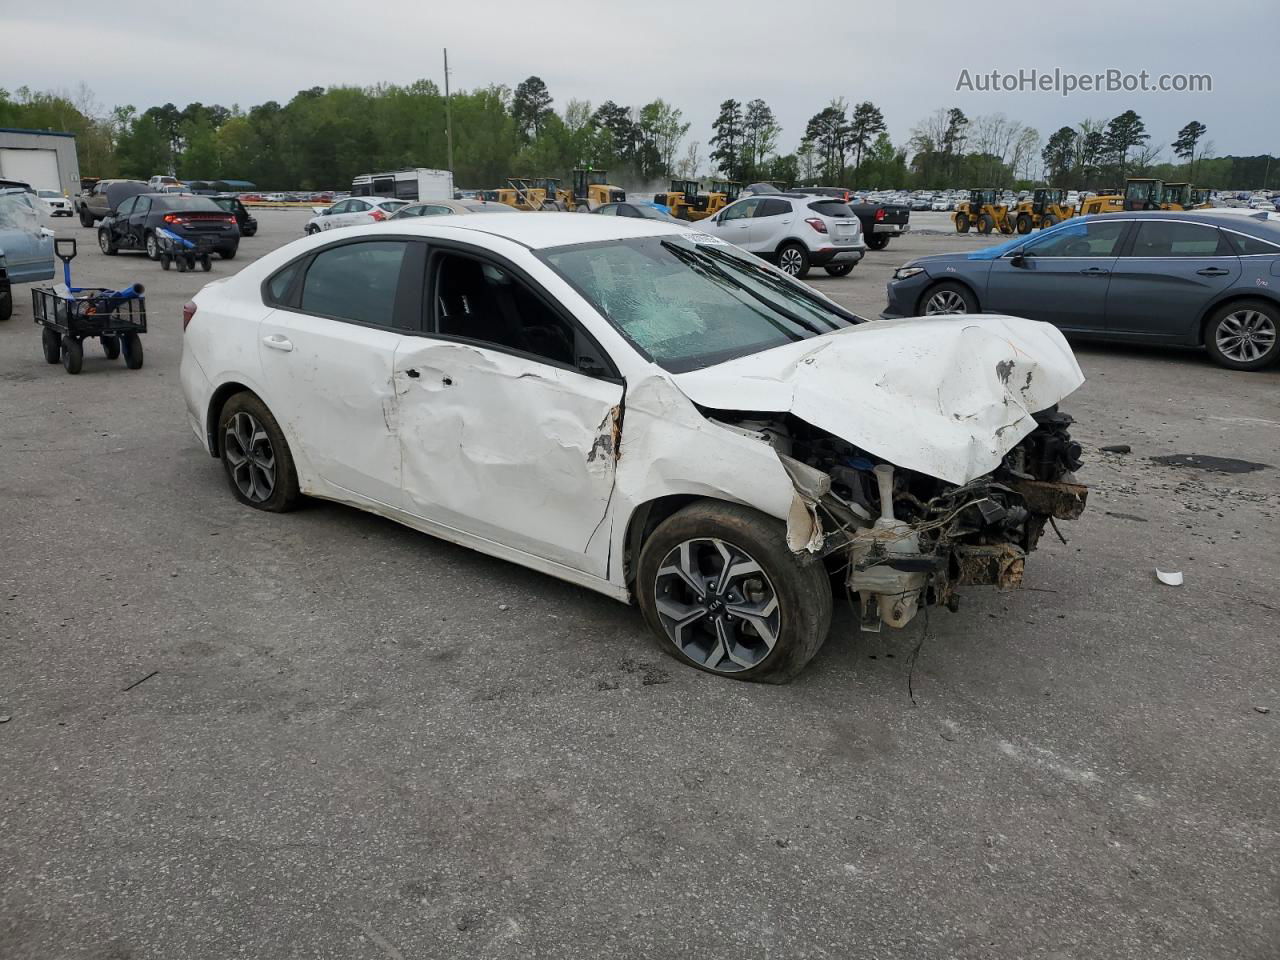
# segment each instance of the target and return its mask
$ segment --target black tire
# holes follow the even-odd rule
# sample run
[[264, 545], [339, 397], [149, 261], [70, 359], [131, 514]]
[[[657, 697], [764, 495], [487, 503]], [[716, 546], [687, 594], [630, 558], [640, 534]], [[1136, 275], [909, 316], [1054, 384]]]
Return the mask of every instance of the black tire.
[[104, 336], [100, 338], [101, 346], [107, 359], [114, 360], [120, 356], [121, 350], [121, 344], [119, 338], [112, 336]]
[[172, 258], [169, 254], [165, 253], [160, 256], [160, 262], [162, 269], [167, 271], [171, 268], [172, 262]]
[[56, 331], [48, 327], [42, 327], [42, 349], [46, 364], [55, 365], [61, 362], [61, 338]]
[[144, 237], [144, 249], [148, 258], [154, 262], [159, 261], [161, 254], [158, 239], [153, 232], [147, 232]]
[[140, 336], [133, 331], [120, 337], [120, 346], [127, 368], [133, 370], [139, 370], [144, 364], [144, 353]]
[[[806, 552], [795, 554], [787, 547], [785, 523], [744, 506], [718, 501], [697, 501], [668, 518], [654, 530], [642, 547], [635, 590], [646, 621], [662, 651], [687, 664], [710, 673], [739, 680], [784, 683], [798, 675], [827, 639], [832, 609], [832, 589], [824, 566], [819, 557]], [[707, 592], [706, 615], [683, 629], [671, 628], [686, 641], [680, 646], [668, 631], [670, 605], [680, 602], [679, 592], [688, 587], [688, 581], [678, 577], [659, 577], [664, 563], [685, 541], [718, 541], [758, 564], [761, 577], [731, 580], [723, 594], [714, 594], [714, 587]], [[777, 617], [762, 618], [777, 639], [769, 648], [749, 617], [734, 616], [734, 596], [744, 606], [752, 583], [758, 584], [762, 598], [771, 595], [777, 602]], [[744, 666], [722, 655], [714, 664], [716, 639], [722, 630], [732, 638], [740, 659], [756, 662]], [[706, 555], [713, 560], [719, 555], [707, 546]], [[718, 572], [709, 568], [708, 581]], [[701, 661], [687, 651], [703, 656]]]
[[1040, 227], [1043, 230], [1055, 225], [1058, 221], [1052, 215], [1046, 214], [1041, 218]]
[[995, 230], [995, 219], [989, 214], [983, 214], [978, 218], [977, 225], [977, 233], [984, 235], [989, 235]]
[[104, 254], [110, 256], [114, 256], [118, 254], [118, 246], [111, 237], [109, 229], [99, 227], [98, 234], [99, 247]]
[[93, 226], [95, 222], [94, 218], [88, 213], [84, 207], [81, 207], [79, 211], [79, 220], [82, 227], [88, 228]]
[[256, 235], [256, 228], [242, 230], [242, 237], [250, 238]]
[[[234, 395], [227, 400], [218, 416], [218, 429], [216, 435], [219, 455], [232, 493], [240, 502], [257, 509], [272, 512], [285, 512], [295, 508], [300, 498], [296, 471], [288, 445], [276, 420], [264, 403], [253, 394], [246, 391]], [[263, 428], [268, 445], [265, 452], [271, 456], [271, 489], [269, 495], [255, 497], [251, 491], [261, 489], [251, 485], [249, 493], [242, 489], [241, 483], [245, 477], [243, 460], [238, 467], [233, 458], [244, 451], [229, 450], [228, 431], [234, 429], [233, 423], [242, 412]], [[254, 473], [255, 466], [250, 462], [248, 472], [255, 485], [262, 473]], [[261, 457], [263, 451], [259, 444], [255, 451]], [[242, 481], [237, 481], [237, 470], [241, 471]]]
[[808, 273], [810, 269], [810, 262], [807, 249], [800, 243], [788, 243], [780, 247], [777, 253], [777, 261], [780, 269], [797, 279], [803, 279]]
[[1211, 314], [1205, 326], [1204, 340], [1207, 351], [1214, 362], [1228, 369], [1244, 371], [1260, 370], [1273, 364], [1280, 358], [1280, 308], [1271, 302], [1257, 299], [1235, 301], [1224, 305]]
[[830, 276], [837, 277], [842, 277], [848, 275], [854, 268], [856, 264], [852, 263], [829, 264], [823, 268]]
[[310, 236], [315, 235], [321, 232], [319, 227], [312, 225], [308, 225], [305, 231], [306, 235]]
[[891, 237], [883, 234], [874, 234], [866, 238], [866, 243], [869, 249], [877, 251], [883, 250], [888, 247]]
[[1016, 220], [1016, 227], [1017, 233], [1025, 235], [1030, 233], [1033, 228], [1033, 223], [1032, 218], [1029, 214], [1021, 213]]
[[967, 212], [958, 212], [955, 217], [955, 224], [958, 233], [965, 233], [969, 232], [971, 225], [971, 219]]
[[212, 264], [211, 258], [207, 255], [205, 255], [200, 258], [200, 267], [205, 272], [210, 272]]
[[217, 251], [219, 256], [222, 260], [234, 260], [238, 251], [238, 247], [234, 247], [227, 250], [221, 250]]
[[83, 361], [83, 350], [82, 343], [78, 340], [69, 336], [62, 336], [60, 347], [60, 358], [66, 372], [73, 375], [81, 373]]
[[180, 255], [176, 259], [176, 264], [178, 272], [187, 272], [188, 268], [188, 259]]
[[926, 289], [917, 303], [917, 315], [924, 316], [942, 313], [948, 314], [959, 313], [971, 314], [979, 312], [979, 304], [973, 292], [966, 285], [953, 281], [942, 281]]
[[0, 323], [11, 318], [13, 311], [13, 298], [11, 286], [6, 281], [0, 288]]

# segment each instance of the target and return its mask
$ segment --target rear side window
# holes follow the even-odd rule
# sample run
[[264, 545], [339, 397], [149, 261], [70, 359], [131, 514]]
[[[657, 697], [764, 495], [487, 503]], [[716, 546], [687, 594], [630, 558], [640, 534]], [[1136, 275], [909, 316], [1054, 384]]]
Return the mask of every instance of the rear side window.
[[809, 203], [809, 209], [823, 216], [837, 218], [850, 218], [854, 216], [853, 212], [845, 203], [835, 200], [822, 200]]
[[1232, 232], [1230, 239], [1241, 256], [1264, 255], [1280, 255], [1280, 246], [1254, 237]]
[[303, 312], [387, 328], [392, 326], [398, 284], [406, 249], [405, 241], [371, 241], [347, 244], [322, 251], [312, 260], [303, 283], [300, 308]]
[[786, 200], [771, 198], [763, 199], [755, 214], [756, 218], [786, 215], [791, 213], [792, 209], [790, 203]]
[[1144, 220], [1139, 223], [1131, 255], [1140, 258], [1197, 257], [1230, 256], [1234, 255], [1224, 237], [1216, 227], [1205, 225], [1157, 220]]
[[267, 281], [266, 288], [267, 301], [276, 305], [284, 305], [295, 280], [301, 268], [303, 261], [295, 261], [278, 272]]

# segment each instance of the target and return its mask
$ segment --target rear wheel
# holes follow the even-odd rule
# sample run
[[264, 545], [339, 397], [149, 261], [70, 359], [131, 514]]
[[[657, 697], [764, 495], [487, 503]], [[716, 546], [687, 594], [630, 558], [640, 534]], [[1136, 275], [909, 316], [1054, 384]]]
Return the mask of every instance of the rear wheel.
[[233, 260], [236, 256], [238, 248], [233, 248], [217, 251], [222, 260]]
[[831, 276], [836, 277], [840, 277], [848, 275], [854, 268], [855, 264], [851, 263], [843, 263], [841, 264], [832, 264], [824, 267], [825, 271]]
[[1212, 315], [1206, 327], [1205, 344], [1211, 358], [1222, 367], [1238, 370], [1258, 370], [1273, 364], [1280, 355], [1280, 310], [1271, 304], [1260, 300], [1245, 300], [1226, 305]]
[[873, 235], [866, 238], [866, 243], [869, 249], [878, 251], [887, 248], [891, 238], [887, 235]]
[[1019, 234], [1029, 234], [1033, 228], [1032, 218], [1029, 214], [1023, 213], [1018, 215], [1016, 222], [1016, 229]]
[[83, 228], [84, 227], [92, 227], [94, 224], [94, 220], [91, 214], [88, 213], [86, 209], [82, 207], [79, 211], [79, 220]]
[[61, 341], [61, 361], [67, 373], [75, 375], [81, 371], [83, 360], [83, 350], [82, 343], [78, 340], [69, 336], [62, 336]]
[[979, 218], [977, 224], [977, 230], [980, 234], [989, 235], [995, 228], [995, 219], [989, 214], [982, 214]]
[[61, 338], [56, 331], [45, 326], [42, 330], [42, 351], [47, 364], [54, 365], [61, 362]]
[[1046, 214], [1041, 218], [1040, 229], [1046, 229], [1054, 225], [1058, 222], [1052, 215]]
[[971, 217], [965, 212], [958, 212], [955, 217], [955, 225], [958, 233], [967, 233], [971, 225]]
[[300, 495], [295, 469], [288, 446], [276, 420], [262, 401], [251, 393], [243, 392], [230, 397], [219, 415], [218, 441], [220, 454], [232, 493], [241, 502], [254, 508], [272, 512], [285, 512], [295, 507]]
[[13, 299], [11, 286], [6, 282], [0, 285], [0, 322], [6, 321], [12, 316], [13, 308]]
[[212, 262], [210, 256], [206, 254], [200, 258], [200, 267], [205, 272], [210, 272]]
[[114, 336], [104, 336], [100, 338], [100, 342], [105, 355], [109, 359], [113, 360], [119, 357], [121, 350], [121, 346], [118, 338]]
[[917, 313], [926, 316], [952, 314], [966, 314], [978, 312], [978, 304], [975, 296], [968, 288], [959, 283], [951, 281], [943, 281], [926, 290], [918, 304]]
[[120, 345], [127, 368], [135, 371], [143, 366], [144, 358], [143, 346], [139, 335], [133, 331], [121, 337]]
[[154, 233], [148, 232], [145, 237], [145, 249], [147, 257], [154, 262], [160, 260], [160, 251], [157, 238]]
[[808, 273], [810, 268], [808, 253], [803, 245], [796, 243], [790, 243], [783, 246], [778, 253], [778, 265], [784, 272], [798, 279], [805, 277]]
[[739, 680], [785, 682], [796, 676], [825, 642], [831, 619], [832, 593], [822, 560], [808, 553], [795, 554], [787, 547], [785, 523], [738, 504], [704, 501], [685, 507], [658, 526], [642, 548], [635, 590], [646, 621], [663, 651], [698, 669]]
[[172, 256], [166, 253], [161, 253], [160, 262], [163, 270], [169, 270], [172, 264]]

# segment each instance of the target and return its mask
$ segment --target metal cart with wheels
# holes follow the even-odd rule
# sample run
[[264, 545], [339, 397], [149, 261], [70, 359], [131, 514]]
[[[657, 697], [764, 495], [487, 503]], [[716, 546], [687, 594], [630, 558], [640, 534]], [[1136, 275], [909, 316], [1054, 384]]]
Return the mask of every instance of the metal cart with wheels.
[[123, 355], [127, 368], [135, 370], [143, 366], [143, 351], [140, 335], [147, 331], [144, 291], [142, 284], [133, 284], [119, 290], [74, 287], [71, 283], [70, 261], [76, 257], [76, 240], [69, 238], [55, 240], [55, 253], [64, 265], [64, 286], [33, 288], [32, 293], [34, 320], [42, 329], [42, 343], [45, 360], [52, 365], [61, 362], [68, 373], [77, 375], [83, 367], [83, 340], [98, 338], [108, 359], [114, 359]]
[[159, 255], [159, 261], [163, 269], [168, 270], [171, 265], [176, 265], [179, 272], [195, 271], [197, 262], [203, 271], [210, 272], [212, 263], [211, 256], [214, 247], [213, 238], [209, 237], [185, 238], [165, 228], [156, 228], [155, 233]]

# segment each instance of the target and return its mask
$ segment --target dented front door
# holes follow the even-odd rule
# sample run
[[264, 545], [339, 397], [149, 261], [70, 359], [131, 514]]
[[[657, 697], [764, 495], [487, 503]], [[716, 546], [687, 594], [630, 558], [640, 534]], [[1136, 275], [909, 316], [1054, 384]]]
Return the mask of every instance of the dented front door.
[[469, 344], [422, 338], [405, 338], [395, 357], [395, 382], [398, 402], [405, 508], [422, 518], [601, 577], [606, 576], [610, 532], [605, 521], [613, 486], [622, 386], [527, 357]]

